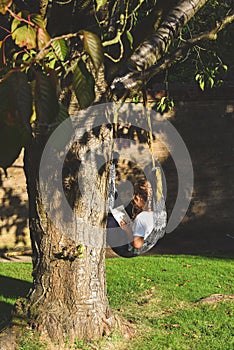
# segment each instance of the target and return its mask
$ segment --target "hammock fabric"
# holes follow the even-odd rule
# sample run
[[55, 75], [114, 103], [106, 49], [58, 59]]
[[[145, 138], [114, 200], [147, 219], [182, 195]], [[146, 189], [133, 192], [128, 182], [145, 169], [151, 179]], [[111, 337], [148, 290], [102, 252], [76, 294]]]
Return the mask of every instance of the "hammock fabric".
[[[111, 247], [114, 252], [121, 256], [126, 257], [131, 257], [138, 256], [148, 251], [154, 247], [158, 241], [160, 239], [164, 236], [166, 227], [167, 220], [167, 216], [165, 202], [163, 192], [162, 175], [160, 166], [157, 164], [152, 172], [152, 176], [151, 183], [153, 191], [153, 204], [152, 206], [154, 223], [154, 227], [151, 233], [147, 237], [144, 241], [143, 245], [141, 249], [135, 249], [130, 243], [124, 244], [121, 246], [116, 246], [116, 240], [111, 237], [111, 229], [118, 226], [118, 223], [116, 221], [116, 226], [107, 223], [107, 242]], [[109, 209], [114, 207], [115, 200], [116, 196], [115, 175], [116, 171], [115, 167], [115, 163], [113, 160], [110, 166], [109, 190], [108, 195], [108, 201]], [[125, 232], [120, 228], [121, 235], [125, 236], [125, 242], [127, 242], [127, 237]], [[111, 219], [113, 223], [113, 218], [110, 218]]]

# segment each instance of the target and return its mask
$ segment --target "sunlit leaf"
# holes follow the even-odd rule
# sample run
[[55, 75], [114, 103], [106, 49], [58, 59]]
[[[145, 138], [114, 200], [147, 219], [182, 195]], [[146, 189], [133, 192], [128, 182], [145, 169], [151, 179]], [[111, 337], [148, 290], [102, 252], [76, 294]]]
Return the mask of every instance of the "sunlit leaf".
[[56, 65], [56, 64], [58, 61], [58, 59], [55, 54], [52, 50], [49, 50], [45, 57], [45, 60], [44, 61], [47, 67], [51, 68], [49, 69], [54, 69]]
[[205, 82], [206, 81], [202, 80], [199, 82], [199, 85], [202, 91], [204, 91], [205, 87]]
[[126, 31], [127, 36], [130, 46], [131, 49], [133, 49], [133, 38], [132, 34], [128, 31]]
[[36, 51], [35, 50], [32, 50], [25, 52], [22, 57], [22, 61], [23, 61], [29, 64], [35, 57], [36, 53]]
[[92, 75], [87, 69], [83, 61], [81, 59], [77, 64], [74, 70], [73, 75], [73, 85], [77, 99], [81, 108], [86, 108], [91, 105], [95, 98], [95, 94], [94, 89], [95, 83], [94, 79]]
[[106, 6], [107, 0], [96, 0], [97, 7], [96, 8], [97, 12], [101, 7], [103, 7], [105, 4]]
[[45, 22], [42, 17], [38, 14], [30, 14], [30, 17], [29, 17], [31, 21], [32, 22], [38, 26], [39, 27], [45, 29], [46, 27]]
[[66, 59], [68, 52], [68, 47], [65, 39], [59, 39], [54, 41], [53, 41], [51, 45], [55, 52], [55, 53], [60, 60], [63, 61]]
[[39, 50], [40, 50], [45, 47], [48, 42], [50, 41], [50, 37], [47, 31], [46, 30], [46, 29], [39, 27], [37, 30], [37, 45]]
[[[29, 49], [36, 48], [38, 43], [39, 49], [45, 45], [49, 39], [48, 38], [49, 36], [45, 29], [45, 24], [41, 16], [36, 14], [31, 14], [27, 11], [22, 11], [17, 14], [17, 18], [13, 19], [11, 27], [12, 37], [15, 42], [20, 48], [25, 46]], [[19, 18], [29, 21], [31, 23], [26, 23]]]
[[11, 32], [14, 32], [17, 28], [25, 25], [26, 23], [19, 19], [21, 18], [25, 20], [29, 20], [28, 19], [30, 15], [28, 11], [22, 11], [18, 13], [17, 14], [17, 18], [14, 18], [11, 25]]
[[27, 25], [23, 25], [23, 26], [17, 28], [12, 34], [12, 38], [19, 47], [24, 47], [24, 46], [28, 49], [36, 48], [36, 32], [35, 28], [32, 27]]
[[58, 115], [59, 107], [57, 95], [57, 91], [56, 80], [52, 74], [44, 74], [36, 71], [36, 79], [35, 90], [34, 95], [35, 93], [35, 98], [36, 118], [38, 122], [43, 123], [50, 123], [55, 121]]
[[211, 88], [214, 86], [214, 79], [211, 77], [210, 76], [208, 80]]
[[225, 71], [229, 70], [228, 69], [228, 66], [223, 64], [222, 66]]
[[103, 62], [104, 58], [102, 45], [99, 37], [95, 34], [91, 32], [87, 31], [81, 31], [82, 36], [83, 34], [84, 48], [85, 50], [89, 55], [93, 63], [95, 68], [98, 70], [98, 69]]
[[36, 112], [35, 105], [32, 106], [33, 111], [30, 119], [30, 124], [34, 123], [36, 120]]
[[11, 5], [13, 1], [14, 0], [1, 0], [0, 3], [0, 13], [4, 14], [8, 11], [7, 10]]

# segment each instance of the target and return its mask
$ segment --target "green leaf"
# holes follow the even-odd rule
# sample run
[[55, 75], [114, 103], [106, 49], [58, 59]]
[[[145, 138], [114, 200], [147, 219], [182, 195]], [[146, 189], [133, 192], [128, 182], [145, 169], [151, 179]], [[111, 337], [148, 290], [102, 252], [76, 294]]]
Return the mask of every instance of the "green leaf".
[[25, 45], [27, 49], [37, 48], [36, 47], [36, 32], [35, 28], [32, 27], [27, 25], [23, 25], [23, 26], [17, 28], [12, 34], [12, 38], [19, 47], [24, 47]]
[[174, 103], [173, 99], [168, 98], [167, 96], [163, 96], [157, 104], [157, 110], [162, 113], [167, 110], [168, 112], [168, 110], [172, 110], [174, 107]]
[[40, 72], [35, 73], [36, 78], [35, 91], [34, 96], [35, 94], [35, 100], [36, 118], [39, 123], [51, 123], [57, 120], [57, 116], [59, 111], [59, 105], [57, 95], [57, 84], [56, 79], [51, 72], [51, 74], [44, 74]]
[[68, 111], [65, 106], [61, 103], [59, 103], [59, 111], [57, 119], [59, 123], [61, 123], [66, 119], [70, 116], [69, 115]]
[[[30, 130], [30, 126], [29, 122], [32, 114], [32, 94], [30, 85], [29, 85], [27, 76], [25, 73], [18, 71], [10, 71], [5, 77], [0, 85], [0, 98], [1, 102], [0, 105], [0, 120], [6, 124], [11, 125], [17, 124], [19, 126]], [[8, 117], [6, 120], [6, 115]], [[1, 118], [4, 116], [4, 119]]]
[[25, 20], [29, 20], [28, 19], [30, 15], [31, 14], [27, 11], [22, 11], [18, 13], [17, 14], [17, 18], [14, 18], [11, 25], [11, 32], [14, 32], [17, 28], [25, 25], [26, 23], [19, 19], [21, 18]]
[[104, 57], [102, 45], [99, 37], [95, 34], [91, 32], [87, 31], [83, 31], [79, 32], [83, 35], [84, 46], [84, 50], [88, 53], [93, 63], [96, 70], [98, 70], [101, 64], [103, 63]]
[[2, 15], [6, 14], [8, 7], [10, 7], [13, 1], [14, 0], [1, 0], [0, 3], [0, 13], [4, 14]]
[[9, 100], [10, 92], [9, 85], [6, 80], [3, 80], [0, 84], [0, 122], [5, 120], [7, 113], [9, 109]]
[[30, 18], [31, 22], [32, 22], [39, 27], [43, 29], [47, 28], [46, 27], [45, 22], [42, 17], [41, 15], [37, 14], [30, 14]]
[[214, 85], [214, 79], [211, 77], [209, 77], [208, 79], [211, 89]]
[[35, 50], [31, 50], [26, 52], [25, 52], [22, 57], [22, 61], [28, 64], [33, 60], [34, 60], [34, 59], [36, 55], [36, 51]]
[[0, 167], [1, 167], [5, 170], [12, 165], [19, 155], [23, 146], [23, 144], [19, 128], [17, 125], [8, 125], [0, 123]]
[[199, 85], [202, 91], [204, 91], [205, 87], [205, 81], [203, 79], [199, 81]]
[[172, 110], [174, 108], [175, 104], [173, 99], [170, 99], [168, 102], [168, 106], [169, 110]]
[[39, 27], [37, 30], [37, 45], [39, 50], [40, 50], [45, 47], [48, 42], [50, 41], [50, 37], [47, 31], [46, 30], [46, 29]]
[[97, 11], [102, 7], [105, 5], [106, 5], [107, 1], [107, 0], [96, 0], [97, 5], [96, 10]]
[[0, 84], [0, 158], [0, 166], [5, 169], [10, 166], [17, 158], [23, 146], [25, 146], [31, 136], [31, 130], [29, 121], [32, 113], [32, 95], [30, 86], [28, 82], [27, 75], [19, 71], [10, 71]]
[[223, 64], [222, 67], [226, 72], [228, 70], [228, 66]]
[[59, 106], [59, 111], [58, 115], [57, 120], [59, 123], [60, 124], [66, 120], [66, 122], [62, 124], [62, 128], [60, 125], [60, 137], [55, 140], [54, 143], [54, 147], [58, 150], [63, 150], [66, 145], [70, 142], [70, 135], [74, 134], [73, 133], [73, 127], [71, 119], [69, 119], [69, 114], [66, 108], [63, 104], [60, 103]]
[[133, 38], [132, 34], [128, 31], [126, 31], [127, 37], [130, 44], [130, 48], [133, 49]]
[[[39, 50], [50, 40], [49, 34], [47, 32], [45, 28], [45, 23], [43, 19], [40, 15], [36, 14], [31, 14], [27, 11], [22, 11], [17, 14], [18, 18], [14, 18], [11, 27], [12, 37], [16, 44], [20, 47], [26, 46], [28, 49], [35, 48], [38, 46]], [[23, 22], [20, 18], [31, 22], [31, 24]]]
[[59, 40], [54, 40], [51, 45], [54, 50], [55, 53], [60, 60], [63, 61], [66, 59], [68, 52], [68, 47], [65, 39], [57, 39]]
[[164, 112], [165, 108], [166, 110], [166, 105], [164, 104], [162, 105], [161, 106], [161, 112]]
[[87, 69], [83, 61], [81, 59], [77, 64], [73, 72], [73, 85], [77, 99], [81, 108], [81, 109], [86, 108], [91, 105], [95, 98], [95, 93], [94, 89], [95, 83], [94, 79], [92, 75]]
[[32, 114], [32, 94], [30, 85], [29, 85], [27, 76], [25, 73], [18, 71], [11, 71], [7, 76], [7, 82], [8, 82], [12, 98], [13, 105], [15, 110], [20, 116], [22, 124], [27, 127], [29, 126], [29, 122]]
[[56, 57], [54, 52], [51, 50], [49, 50], [48, 53], [47, 53], [44, 61], [47, 67], [51, 68], [49, 69], [54, 69], [56, 65], [57, 61], [58, 63], [58, 58]]

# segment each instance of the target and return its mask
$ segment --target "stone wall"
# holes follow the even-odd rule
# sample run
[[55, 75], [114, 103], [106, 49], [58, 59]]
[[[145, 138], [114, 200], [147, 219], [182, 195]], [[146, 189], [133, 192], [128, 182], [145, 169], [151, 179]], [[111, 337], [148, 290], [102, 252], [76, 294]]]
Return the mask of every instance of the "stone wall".
[[[187, 102], [181, 102], [177, 101], [175, 114], [171, 121], [183, 139], [189, 151], [193, 165], [194, 175], [194, 190], [192, 200], [188, 211], [183, 221], [175, 231], [167, 235], [159, 244], [155, 251], [158, 252], [173, 252], [216, 255], [228, 254], [234, 256], [234, 99], [224, 100], [215, 99], [209, 100], [200, 99]], [[166, 175], [167, 183], [167, 204], [169, 216], [174, 204], [177, 194], [177, 172], [170, 156], [163, 164], [163, 169]]]
[[[234, 99], [215, 98], [199, 99], [191, 98], [185, 102], [177, 101], [174, 115], [169, 119], [180, 134], [186, 145], [191, 157], [194, 171], [194, 190], [189, 209], [181, 224], [172, 232], [159, 242], [153, 252], [158, 253], [182, 253], [222, 255], [226, 254], [233, 255], [234, 249], [234, 139]], [[5, 178], [2, 171], [2, 182], [0, 190], [0, 201], [1, 205], [0, 220], [0, 249], [11, 248], [26, 249], [30, 247], [29, 235], [27, 225], [27, 213], [28, 207], [25, 180], [23, 172], [21, 156], [9, 170], [9, 177]], [[176, 199], [178, 182], [176, 169], [172, 158], [168, 154], [166, 145], [158, 145], [155, 149], [157, 156], [161, 161], [167, 184], [167, 200], [168, 215], [170, 215]]]
[[0, 171], [0, 241], [0, 252], [3, 253], [9, 249], [13, 249], [17, 251], [24, 251], [30, 249], [30, 242], [28, 224], [28, 201], [26, 189], [26, 183], [23, 168], [23, 153], [21, 153], [19, 157], [15, 162], [8, 170], [8, 175], [6, 178], [1, 168]]

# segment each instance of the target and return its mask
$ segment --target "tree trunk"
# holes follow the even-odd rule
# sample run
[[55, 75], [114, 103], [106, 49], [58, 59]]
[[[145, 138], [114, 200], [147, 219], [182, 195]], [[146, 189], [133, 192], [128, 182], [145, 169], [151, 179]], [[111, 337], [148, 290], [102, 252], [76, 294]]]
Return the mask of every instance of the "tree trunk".
[[[105, 172], [97, 176], [96, 161], [92, 156], [87, 164], [80, 168], [79, 175], [79, 184], [82, 189], [82, 193], [72, 188], [71, 191], [78, 193], [73, 200], [73, 209], [80, 220], [68, 222], [70, 232], [64, 232], [63, 227], [56, 227], [56, 216], [66, 224], [66, 213], [62, 213], [61, 195], [55, 186], [49, 184], [54, 180], [48, 177], [48, 183], [44, 183], [50, 203], [49, 204], [51, 211], [48, 215], [48, 209], [43, 201], [42, 191], [39, 185], [39, 165], [46, 138], [36, 137], [26, 152], [25, 161], [25, 168], [29, 196], [30, 216], [30, 228], [33, 250], [33, 286], [26, 305], [22, 306], [27, 314], [31, 327], [48, 336], [53, 342], [58, 341], [62, 343], [67, 336], [71, 342], [76, 338], [81, 339], [95, 339], [101, 336], [113, 326], [114, 320], [110, 310], [106, 293], [105, 270], [105, 243], [104, 214], [106, 209], [104, 199], [100, 208], [100, 195], [105, 199], [106, 188], [108, 176]], [[80, 157], [80, 146], [75, 142], [75, 154], [73, 149], [73, 159], [65, 161], [67, 169], [71, 168], [75, 158]], [[108, 140], [108, 135], [101, 130], [97, 136], [91, 135], [88, 141], [95, 144], [104, 138]], [[108, 159], [108, 149], [103, 154], [105, 163]], [[93, 234], [98, 236], [98, 243], [92, 242]], [[82, 150], [90, 148], [90, 143], [82, 146]], [[59, 175], [57, 169], [54, 169], [54, 179]], [[90, 230], [90, 222], [93, 226], [93, 231]], [[80, 243], [82, 243], [82, 256], [81, 249]]]

